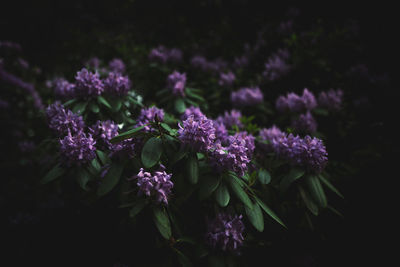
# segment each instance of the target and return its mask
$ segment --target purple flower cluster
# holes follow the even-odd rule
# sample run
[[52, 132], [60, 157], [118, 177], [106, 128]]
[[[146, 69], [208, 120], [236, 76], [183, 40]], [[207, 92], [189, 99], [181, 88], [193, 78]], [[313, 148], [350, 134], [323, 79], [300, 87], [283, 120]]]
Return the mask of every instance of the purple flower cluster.
[[263, 100], [263, 95], [261, 91], [258, 87], [254, 88], [241, 88], [240, 90], [231, 93], [231, 101], [235, 107], [236, 106], [241, 107], [255, 105], [261, 103]]
[[222, 123], [229, 129], [236, 125], [240, 128], [244, 126], [240, 120], [240, 119], [242, 116], [241, 112], [239, 110], [233, 109], [230, 112], [226, 111], [225, 112], [223, 116], [218, 116], [216, 120], [217, 121], [220, 123]]
[[220, 86], [227, 87], [231, 87], [236, 79], [236, 77], [233, 72], [229, 71], [228, 73], [222, 73], [221, 71], [218, 83]]
[[317, 123], [313, 116], [312, 116], [311, 112], [308, 111], [304, 114], [300, 114], [298, 118], [294, 119], [292, 122], [292, 127], [296, 129], [299, 133], [315, 133], [317, 129]]
[[285, 98], [285, 96], [281, 96], [277, 99], [276, 103], [276, 107], [278, 111], [283, 112], [289, 111], [292, 112], [301, 112], [306, 110], [310, 110], [314, 109], [317, 105], [317, 102], [315, 97], [306, 87], [303, 91], [302, 97], [294, 93], [288, 93]]
[[208, 222], [207, 226], [208, 230], [206, 236], [206, 241], [212, 248], [217, 249], [221, 249], [224, 251], [228, 251], [239, 255], [239, 250], [242, 246], [244, 241], [243, 233], [245, 229], [244, 224], [242, 221], [242, 215], [237, 216], [232, 216], [226, 213], [219, 213], [214, 220]]
[[214, 120], [213, 123], [215, 130], [216, 141], [218, 141], [222, 144], [225, 145], [227, 144], [229, 135], [224, 123], [220, 122], [222, 121]]
[[186, 73], [180, 73], [177, 71], [175, 71], [167, 77], [167, 87], [171, 89], [172, 89], [173, 94], [177, 96], [185, 96], [184, 91], [186, 83]]
[[84, 68], [80, 71], [76, 73], [78, 74], [75, 77], [76, 81], [75, 83], [76, 87], [75, 88], [75, 92], [77, 97], [84, 97], [99, 96], [104, 90], [104, 85], [101, 79], [100, 78], [98, 73], [93, 73], [88, 71], [88, 70]]
[[172, 189], [174, 185], [171, 179], [172, 174], [166, 174], [164, 166], [160, 164], [160, 170], [156, 171], [152, 174], [148, 172], [145, 172], [143, 168], [141, 168], [138, 174], [133, 179], [137, 179], [137, 185], [139, 188], [138, 195], [145, 195], [149, 197], [154, 196], [157, 203], [161, 203], [168, 204], [168, 199], [171, 193]]
[[125, 72], [125, 66], [124, 62], [121, 59], [115, 58], [109, 62], [109, 68], [111, 71], [112, 72], [119, 73], [121, 74]]
[[127, 95], [129, 91], [131, 86], [131, 82], [127, 76], [122, 76], [120, 72], [110, 72], [107, 77], [104, 81], [104, 91], [112, 95], [119, 96], [125, 96]]
[[95, 146], [96, 142], [92, 137], [91, 134], [86, 135], [83, 131], [80, 131], [73, 136], [70, 131], [64, 138], [59, 140], [61, 146], [60, 149], [61, 155], [64, 161], [67, 166], [76, 165], [80, 166], [81, 165], [89, 162], [95, 158], [96, 156], [95, 152], [96, 150]]
[[264, 70], [263, 75], [267, 80], [271, 81], [274, 81], [288, 74], [291, 69], [291, 67], [287, 62], [288, 57], [289, 59], [289, 52], [286, 50], [277, 50], [279, 51], [270, 56], [265, 64], [265, 72]]
[[201, 111], [199, 107], [190, 106], [189, 108], [186, 108], [185, 112], [181, 115], [181, 119], [182, 121], [186, 120], [190, 115], [194, 116], [194, 120], [196, 120], [203, 116], [205, 116]]
[[191, 58], [191, 64], [193, 67], [201, 69], [203, 71], [208, 72], [219, 73], [225, 69], [226, 69], [228, 65], [227, 62], [219, 58], [216, 59], [212, 61], [207, 60], [204, 56], [201, 56], [197, 55]]
[[55, 95], [59, 98], [64, 99], [68, 99], [73, 97], [75, 93], [75, 86], [74, 84], [67, 81], [66, 79], [62, 78], [56, 78], [50, 83], [52, 88], [53, 88]]
[[233, 66], [236, 68], [243, 68], [247, 66], [248, 66], [249, 62], [249, 57], [247, 55], [243, 55], [239, 57], [235, 57], [234, 59]]
[[331, 89], [325, 92], [321, 92], [318, 97], [318, 105], [321, 107], [329, 109], [327, 110], [337, 111], [341, 109], [342, 100], [343, 96], [343, 91], [339, 89], [335, 90]]
[[178, 130], [179, 138], [184, 145], [191, 147], [197, 151], [201, 151], [202, 152], [206, 151], [211, 148], [213, 143], [215, 139], [215, 129], [213, 125], [213, 121], [209, 119], [205, 116], [200, 116], [196, 118], [192, 115], [187, 118], [187, 119], [183, 121], [183, 127], [180, 125], [178, 125], [180, 129]]
[[164, 63], [171, 62], [181, 62], [183, 58], [183, 54], [181, 50], [176, 48], [169, 49], [162, 45], [161, 45], [156, 48], [152, 49], [149, 55], [149, 59], [152, 61], [156, 61], [166, 64]]
[[309, 171], [318, 173], [322, 171], [326, 165], [328, 160], [328, 154], [322, 140], [315, 137], [314, 138], [307, 136], [303, 139], [297, 136], [290, 134], [289, 135], [279, 138], [272, 140], [272, 144], [277, 156], [283, 159], [287, 160], [293, 165], [297, 165], [305, 167]]
[[53, 130], [60, 136], [66, 135], [69, 132], [76, 133], [83, 130], [85, 126], [82, 116], [75, 114], [70, 110], [64, 108], [58, 101], [53, 104], [49, 105], [49, 106], [46, 110], [46, 116], [47, 114], [49, 128]]
[[155, 122], [157, 116], [157, 120], [161, 122], [164, 120], [164, 113], [163, 109], [160, 109], [154, 106], [153, 107], [147, 108], [142, 108], [141, 112], [137, 120], [137, 124], [136, 127], [139, 127], [144, 125], [144, 130], [147, 132], [152, 131], [151, 125], [145, 125], [154, 122]]
[[109, 144], [109, 140], [110, 140], [118, 135], [118, 125], [114, 122], [110, 120], [106, 120], [108, 121], [97, 121], [91, 128], [90, 126], [90, 130], [94, 137], [97, 141], [101, 140], [103, 142], [107, 144]]
[[238, 139], [239, 140], [244, 140], [245, 146], [247, 149], [247, 155], [250, 159], [255, 149], [255, 138], [253, 135], [249, 134], [245, 131], [243, 131], [241, 132], [235, 133], [234, 138]]
[[273, 150], [273, 146], [272, 144], [275, 139], [283, 138], [287, 135], [279, 129], [279, 128], [274, 125], [270, 128], [265, 128], [260, 130], [259, 132], [259, 136], [261, 141], [265, 141], [269, 144], [263, 143], [259, 143], [261, 148], [268, 152], [272, 152]]

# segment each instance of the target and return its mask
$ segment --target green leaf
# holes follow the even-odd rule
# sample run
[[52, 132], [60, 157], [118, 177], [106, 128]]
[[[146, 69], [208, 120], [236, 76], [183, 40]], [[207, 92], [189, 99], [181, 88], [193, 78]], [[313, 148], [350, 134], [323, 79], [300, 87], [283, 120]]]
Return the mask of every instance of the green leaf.
[[97, 155], [103, 165], [105, 165], [110, 162], [109, 158], [108, 158], [107, 154], [100, 150], [96, 150]]
[[117, 185], [119, 181], [124, 168], [124, 165], [121, 163], [113, 163], [102, 180], [100, 185], [97, 191], [98, 196], [103, 196], [109, 192]]
[[110, 109], [112, 109], [112, 108], [109, 102], [102, 96], [98, 96], [97, 101], [98, 99], [98, 103], [103, 105]]
[[191, 184], [195, 184], [198, 182], [199, 172], [199, 168], [197, 156], [195, 153], [190, 153], [188, 158], [187, 165], [187, 174], [189, 181]]
[[311, 212], [312, 213], [316, 216], [318, 215], [318, 207], [314, 202], [307, 192], [300, 186], [299, 185], [299, 189], [300, 195], [302, 198], [306, 206]]
[[230, 199], [230, 195], [228, 189], [224, 183], [220, 183], [219, 187], [218, 188], [215, 192], [215, 198], [218, 204], [222, 207], [226, 207], [228, 204]]
[[320, 175], [319, 176], [319, 177], [323, 184], [326, 186], [340, 197], [344, 199], [344, 197], [339, 191], [339, 190], [334, 187], [324, 176]]
[[163, 122], [160, 123], [160, 124], [162, 128], [163, 128], [169, 133], [171, 133], [173, 130], [169, 125]]
[[228, 180], [232, 190], [235, 194], [249, 209], [253, 209], [253, 205], [250, 199], [247, 194], [244, 190], [240, 184], [237, 180], [239, 179], [234, 176], [228, 176], [231, 177], [226, 180]]
[[122, 101], [119, 99], [114, 99], [112, 102], [112, 108], [113, 112], [117, 112], [121, 109], [122, 105]]
[[135, 128], [125, 132], [111, 139], [110, 141], [112, 144], [117, 143], [130, 138], [134, 136], [139, 134], [140, 132], [144, 127], [145, 126], [141, 126], [136, 128]]
[[245, 209], [247, 216], [249, 219], [252, 225], [260, 232], [262, 232], [264, 229], [264, 221], [262, 213], [260, 206], [256, 203], [254, 203], [252, 209], [249, 209], [246, 205]]
[[270, 174], [267, 170], [263, 169], [260, 169], [258, 173], [258, 176], [260, 183], [265, 185], [270, 183], [271, 179], [271, 175]]
[[171, 159], [171, 163], [174, 164], [181, 160], [184, 156], [185, 157], [188, 152], [183, 150], [180, 150], [176, 152]]
[[177, 249], [174, 248], [174, 250], [175, 250], [177, 254], [178, 260], [182, 266], [183, 267], [189, 267], [193, 266], [191, 262], [188, 257], [183, 254], [182, 252]]
[[164, 208], [159, 207], [155, 207], [153, 210], [153, 219], [155, 223], [157, 228], [163, 237], [168, 240], [171, 238], [171, 228], [169, 219], [167, 214]]
[[76, 104], [72, 110], [75, 113], [82, 114], [85, 110], [88, 103], [86, 102], [81, 102], [77, 104]]
[[297, 168], [292, 168], [287, 175], [284, 176], [281, 181], [279, 186], [281, 191], [284, 192], [287, 190], [292, 183], [303, 176], [305, 172], [303, 169]]
[[149, 168], [155, 165], [159, 160], [161, 156], [162, 152], [162, 141], [161, 139], [156, 137], [151, 137], [153, 138], [148, 139], [146, 143], [144, 144], [141, 155], [141, 159], [143, 164], [146, 168]]
[[287, 228], [285, 224], [283, 222], [272, 209], [271, 209], [262, 201], [259, 198], [255, 197], [256, 202], [259, 204], [259, 205], [264, 211], [268, 215], [273, 219], [284, 227]]
[[177, 100], [176, 98], [174, 105], [175, 105], [175, 109], [179, 114], [180, 112], [180, 114], [185, 112], [186, 108], [186, 106], [182, 98], [178, 98]]
[[204, 102], [205, 100], [203, 97], [195, 93], [191, 90], [185, 90], [185, 91], [187, 94], [189, 96], [200, 101]]
[[83, 190], [88, 191], [87, 184], [91, 178], [89, 173], [84, 169], [80, 169], [77, 175], [77, 179], [78, 183]]
[[306, 182], [312, 198], [316, 201], [319, 206], [323, 208], [327, 207], [327, 199], [321, 184], [319, 180], [318, 176], [312, 175], [308, 175], [306, 178]]
[[69, 100], [62, 105], [65, 107], [66, 107], [76, 102], [78, 100], [76, 99], [73, 99]]
[[133, 203], [133, 207], [131, 208], [129, 212], [129, 216], [132, 218], [134, 217], [142, 211], [145, 206], [146, 206], [147, 202], [145, 199], [140, 199]]
[[58, 178], [64, 174], [65, 173], [65, 169], [61, 167], [60, 168], [60, 164], [58, 164], [52, 168], [40, 181], [41, 184], [45, 184], [50, 182]]
[[98, 113], [100, 110], [99, 106], [95, 103], [91, 103], [90, 108], [93, 113]]
[[92, 160], [91, 163], [91, 164], [96, 171], [99, 172], [100, 172], [101, 168], [101, 166], [97, 159], [96, 158]]
[[199, 193], [199, 199], [202, 200], [208, 197], [216, 190], [220, 183], [220, 179], [219, 179], [215, 177], [208, 177], [204, 179], [202, 177], [202, 182], [200, 186]]

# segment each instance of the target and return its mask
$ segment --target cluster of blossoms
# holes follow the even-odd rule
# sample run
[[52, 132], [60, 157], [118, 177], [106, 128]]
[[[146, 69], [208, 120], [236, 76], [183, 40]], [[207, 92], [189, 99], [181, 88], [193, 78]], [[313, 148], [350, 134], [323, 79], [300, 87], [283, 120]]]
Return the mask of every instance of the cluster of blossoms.
[[237, 216], [233, 216], [229, 214], [225, 213], [219, 213], [214, 220], [208, 222], [207, 228], [206, 241], [212, 248], [217, 249], [221, 249], [224, 251], [228, 251], [236, 254], [240, 253], [239, 249], [243, 246], [244, 238], [243, 233], [245, 228], [242, 219], [242, 215]]
[[231, 87], [235, 81], [236, 79], [236, 77], [233, 72], [229, 71], [228, 73], [222, 73], [221, 71], [218, 83], [221, 86], [227, 87]]
[[214, 120], [213, 122], [215, 130], [216, 141], [218, 141], [222, 144], [224, 145], [227, 144], [229, 135], [227, 130], [225, 124], [218, 120]]
[[123, 74], [125, 71], [125, 66], [124, 62], [121, 59], [115, 58], [109, 62], [109, 68], [111, 71], [112, 72]]
[[168, 199], [171, 193], [172, 189], [174, 185], [171, 179], [172, 174], [166, 174], [164, 166], [160, 164], [160, 170], [156, 171], [152, 174], [148, 172], [145, 172], [142, 167], [139, 172], [133, 179], [137, 179], [137, 185], [139, 189], [138, 194], [139, 196], [144, 195], [148, 197], [154, 197], [157, 203], [161, 203], [168, 204]]
[[255, 88], [241, 88], [240, 90], [231, 93], [231, 101], [234, 106], [238, 106], [239, 107], [255, 105], [263, 102], [263, 95], [261, 91], [258, 87]]
[[76, 165], [80, 166], [81, 165], [89, 162], [95, 158], [96, 156], [95, 152], [96, 150], [95, 146], [96, 142], [93, 138], [91, 134], [86, 135], [83, 131], [80, 131], [73, 136], [70, 131], [64, 138], [59, 140], [61, 146], [60, 149], [62, 157], [64, 162], [67, 166]]
[[156, 48], [152, 49], [149, 55], [149, 59], [152, 61], [157, 61], [162, 63], [173, 62], [178, 63], [176, 62], [181, 62], [183, 58], [183, 54], [181, 50], [176, 48], [169, 49], [162, 45], [161, 45]]
[[329, 109], [327, 110], [337, 111], [341, 109], [342, 100], [343, 96], [343, 91], [339, 89], [335, 90], [331, 89], [325, 92], [321, 92], [318, 97], [318, 105], [321, 107]]
[[240, 120], [240, 119], [242, 116], [241, 112], [239, 110], [233, 109], [230, 112], [226, 111], [225, 111], [223, 117], [222, 115], [217, 117], [216, 121], [223, 124], [229, 129], [230, 129], [235, 125], [239, 127], [240, 128], [244, 126]]
[[62, 78], [55, 78], [54, 80], [49, 83], [50, 87], [52, 87], [57, 98], [66, 99], [71, 98], [74, 96], [75, 92], [75, 86], [74, 84], [67, 81], [66, 79]]
[[207, 60], [204, 56], [200, 56], [198, 55], [191, 58], [191, 64], [193, 67], [201, 69], [203, 71], [208, 72], [219, 73], [228, 67], [228, 63], [222, 59], [218, 58], [212, 61]]
[[46, 110], [46, 116], [47, 114], [49, 128], [55, 131], [58, 136], [63, 136], [70, 132], [75, 133], [82, 131], [85, 126], [82, 116], [75, 114], [70, 110], [64, 108], [61, 103], [57, 101], [49, 106]]
[[272, 145], [274, 150], [278, 157], [289, 161], [292, 165], [296, 165], [305, 167], [309, 171], [318, 173], [322, 171], [326, 165], [328, 160], [326, 148], [321, 140], [317, 138], [308, 136], [301, 138], [292, 134], [281, 137], [272, 140]]
[[106, 93], [117, 96], [125, 96], [127, 95], [129, 91], [131, 86], [131, 82], [127, 76], [122, 76], [120, 72], [110, 72], [107, 77], [104, 81], [104, 89]]
[[317, 123], [310, 111], [308, 111], [304, 114], [300, 114], [298, 118], [294, 119], [292, 122], [292, 126], [297, 132], [302, 133], [315, 133], [317, 129]]
[[279, 128], [274, 125], [272, 127], [268, 128], [264, 128], [259, 131], [259, 136], [261, 141], [265, 141], [261, 143], [260, 142], [260, 147], [266, 151], [268, 152], [272, 152], [273, 151], [273, 147], [272, 144], [274, 140], [282, 138], [286, 136], [286, 134], [279, 129]]
[[185, 112], [181, 115], [181, 120], [183, 121], [187, 119], [188, 117], [192, 115], [194, 118], [194, 120], [196, 120], [203, 116], [205, 116], [201, 111], [199, 107], [189, 106], [191, 107], [186, 108]]
[[238, 139], [239, 140], [244, 140], [245, 142], [245, 146], [247, 149], [247, 155], [250, 159], [255, 149], [255, 138], [253, 135], [249, 134], [245, 131], [243, 131], [241, 132], [235, 133], [234, 138]]
[[274, 81], [288, 74], [291, 69], [291, 67], [287, 62], [288, 57], [289, 59], [289, 52], [286, 50], [277, 50], [279, 51], [270, 56], [265, 64], [265, 72], [264, 70], [263, 75], [267, 80], [271, 81]]
[[84, 68], [80, 71], [79, 71], [75, 77], [76, 82], [75, 83], [75, 96], [77, 97], [81, 97], [85, 98], [86, 97], [99, 96], [104, 90], [104, 86], [103, 82], [100, 78], [99, 74], [90, 72], [86, 69]]
[[249, 62], [249, 57], [246, 55], [241, 55], [243, 56], [235, 57], [234, 60], [233, 64], [234, 68], [243, 68], [248, 66]]
[[147, 108], [143, 108], [137, 120], [137, 124], [136, 127], [144, 126], [144, 130], [147, 132], [152, 131], [151, 125], [147, 125], [150, 123], [155, 122], [157, 117], [157, 121], [162, 122], [164, 119], [164, 113], [163, 109], [160, 109], [154, 106], [153, 107]]
[[97, 142], [101, 142], [103, 144], [108, 148], [112, 146], [110, 142], [109, 143], [110, 140], [118, 135], [118, 125], [114, 122], [110, 120], [106, 120], [108, 121], [97, 121], [91, 128], [90, 126], [90, 130], [93, 136], [97, 141]]
[[278, 111], [283, 112], [287, 111], [294, 112], [301, 112], [306, 110], [310, 110], [314, 109], [317, 105], [317, 101], [314, 95], [306, 88], [303, 91], [302, 97], [294, 93], [288, 93], [285, 98], [285, 96], [281, 96], [277, 99], [276, 103], [276, 107]]
[[209, 119], [203, 115], [196, 118], [194, 115], [190, 115], [187, 119], [183, 121], [183, 127], [180, 125], [178, 125], [180, 129], [178, 130], [179, 138], [184, 145], [189, 146], [196, 150], [196, 151], [200, 151], [204, 152], [211, 148], [215, 139], [215, 129], [213, 125], [213, 121]]
[[184, 91], [186, 83], [186, 73], [180, 73], [177, 71], [175, 71], [167, 77], [167, 87], [172, 90], [173, 94], [177, 96], [185, 96]]

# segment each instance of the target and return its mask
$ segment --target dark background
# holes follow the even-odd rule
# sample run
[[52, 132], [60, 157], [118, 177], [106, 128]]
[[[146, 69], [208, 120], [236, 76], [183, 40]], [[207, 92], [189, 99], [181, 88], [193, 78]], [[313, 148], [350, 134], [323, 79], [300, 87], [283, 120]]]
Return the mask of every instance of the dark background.
[[[0, 13], [0, 40], [11, 40], [22, 44], [24, 57], [29, 61], [40, 66], [45, 71], [51, 72], [55, 66], [68, 64], [78, 69], [80, 59], [98, 55], [111, 58], [116, 51], [108, 42], [122, 35], [131, 36], [142, 44], [152, 47], [162, 44], [184, 48], [188, 43], [196, 41], [200, 44], [206, 44], [219, 36], [222, 44], [234, 41], [238, 43], [254, 39], [257, 31], [270, 21], [279, 21], [290, 6], [274, 3], [265, 4], [257, 1], [115, 1], [50, 1], [3, 1]], [[358, 42], [362, 50], [361, 54], [340, 54], [343, 60], [363, 62], [375, 73], [388, 74], [390, 85], [378, 90], [368, 90], [363, 93], [370, 99], [370, 107], [358, 114], [358, 126], [351, 135], [355, 147], [372, 146], [381, 157], [353, 163], [359, 168], [357, 175], [341, 187], [347, 200], [344, 206], [345, 221], [333, 218], [325, 240], [301, 233], [288, 237], [274, 247], [264, 265], [280, 266], [331, 266], [372, 261], [377, 255], [374, 247], [385, 242], [386, 230], [382, 225], [390, 221], [389, 204], [395, 202], [390, 183], [395, 177], [390, 171], [388, 161], [394, 158], [398, 150], [394, 142], [396, 133], [392, 128], [396, 124], [397, 94], [398, 48], [395, 37], [398, 33], [396, 11], [394, 7], [381, 4], [337, 4], [315, 3], [309, 6], [294, 5], [302, 11], [298, 23], [305, 29], [321, 18], [327, 28], [342, 25], [351, 19], [359, 24]], [[114, 255], [129, 255], [131, 242], [125, 232], [115, 224], [111, 217], [121, 215], [112, 210], [82, 209], [78, 215], [72, 206], [69, 210], [58, 213], [46, 214], [40, 227], [5, 229], [7, 234], [5, 240], [11, 251], [9, 255], [17, 267], [21, 261], [52, 263], [56, 266], [66, 265], [81, 266], [110, 266], [119, 260]], [[221, 46], [211, 53], [225, 53]], [[121, 258], [120, 262], [130, 262], [127, 258]], [[104, 43], [98, 37], [103, 35]]]

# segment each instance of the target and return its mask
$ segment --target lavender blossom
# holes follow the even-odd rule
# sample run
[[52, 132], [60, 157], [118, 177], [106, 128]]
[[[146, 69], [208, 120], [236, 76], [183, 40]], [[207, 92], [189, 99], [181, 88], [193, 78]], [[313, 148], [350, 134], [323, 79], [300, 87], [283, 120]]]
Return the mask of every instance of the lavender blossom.
[[288, 74], [291, 69], [291, 66], [286, 62], [287, 58], [288, 60], [289, 54], [287, 50], [279, 50], [278, 52], [270, 56], [265, 64], [265, 72], [264, 70], [263, 75], [267, 80], [272, 81], [274, 81]]
[[57, 101], [53, 104], [49, 105], [49, 106], [46, 110], [46, 116], [47, 114], [49, 128], [56, 132], [60, 136], [65, 135], [69, 132], [73, 133], [73, 134], [83, 130], [85, 126], [82, 116], [75, 114], [70, 110], [65, 109], [61, 104], [61, 103]]
[[317, 102], [315, 97], [313, 93], [311, 93], [306, 87], [303, 91], [302, 98], [302, 100], [306, 109], [308, 110], [312, 110], [313, 109], [317, 106]]
[[104, 85], [102, 81], [101, 81], [98, 73], [93, 73], [88, 71], [88, 70], [84, 68], [80, 71], [76, 73], [78, 74], [75, 76], [76, 82], [75, 92], [77, 97], [86, 97], [99, 96], [104, 90]]
[[272, 152], [273, 150], [272, 142], [276, 139], [282, 138], [286, 136], [286, 134], [279, 129], [279, 128], [274, 125], [270, 128], [264, 128], [259, 131], [259, 136], [261, 141], [264, 141], [268, 143], [268, 144], [260, 142], [259, 144], [261, 148], [265, 150], [267, 152]]
[[234, 59], [233, 66], [236, 68], [243, 68], [248, 66], [249, 64], [249, 60], [248, 56], [244, 55], [243, 55], [239, 57], [235, 57]]
[[104, 89], [108, 94], [116, 96], [125, 96], [127, 95], [129, 91], [131, 86], [131, 82], [127, 76], [122, 76], [120, 73], [116, 72], [110, 72], [107, 77], [104, 81]]
[[220, 86], [227, 87], [231, 87], [233, 84], [236, 78], [236, 77], [233, 72], [229, 71], [228, 73], [220, 73], [220, 77], [218, 83]]
[[343, 91], [339, 89], [335, 90], [334, 89], [330, 89], [330, 90], [325, 92], [321, 92], [318, 97], [318, 105], [321, 107], [329, 109], [327, 110], [337, 111], [341, 109], [343, 95]]
[[317, 105], [317, 102], [314, 95], [309, 91], [305, 88], [303, 91], [302, 97], [292, 92], [288, 93], [285, 98], [285, 96], [281, 96], [277, 99], [276, 103], [276, 107], [278, 111], [283, 112], [288, 112], [286, 111], [295, 112], [301, 112], [314, 109]]
[[148, 172], [145, 172], [143, 168], [141, 168], [138, 174], [133, 178], [137, 180], [137, 186], [139, 187], [138, 196], [145, 195], [148, 197], [154, 197], [157, 203], [163, 203], [168, 205], [168, 199], [171, 194], [172, 189], [174, 185], [170, 179], [172, 175], [165, 172], [165, 167], [160, 164], [160, 170], [156, 171], [152, 174]]
[[202, 69], [204, 71], [208, 70], [207, 69], [208, 60], [203, 56], [197, 55], [193, 57], [192, 57], [191, 61], [191, 65], [194, 67]]
[[125, 65], [124, 63], [121, 59], [115, 58], [109, 62], [109, 67], [111, 71], [116, 73], [123, 74], [125, 71]]
[[61, 155], [66, 166], [76, 165], [80, 166], [89, 162], [95, 158], [96, 156], [95, 152], [96, 150], [95, 146], [96, 142], [92, 137], [91, 134], [86, 135], [83, 131], [80, 131], [73, 136], [70, 131], [64, 138], [59, 140], [61, 146], [60, 149]]
[[317, 122], [309, 111], [308, 110], [305, 114], [301, 114], [298, 118], [292, 121], [292, 127], [296, 129], [299, 133], [315, 133], [317, 129]]
[[168, 52], [168, 61], [172, 62], [177, 63], [181, 62], [183, 59], [183, 53], [180, 49], [176, 48], [171, 48]]
[[249, 134], [245, 131], [243, 131], [241, 132], [235, 133], [234, 137], [237, 139], [242, 140], [244, 140], [245, 144], [245, 146], [247, 149], [247, 157], [250, 159], [255, 149], [255, 138], [253, 135]]
[[230, 129], [235, 125], [236, 125], [240, 128], [244, 126], [240, 120], [240, 118], [242, 115], [240, 111], [233, 109], [230, 112], [226, 111], [225, 112], [223, 116], [219, 116], [216, 120], [221, 123], [222, 123], [229, 129]]
[[117, 136], [118, 134], [118, 125], [114, 122], [110, 120], [102, 121], [98, 121], [91, 128], [90, 126], [90, 131], [97, 142], [106, 145], [107, 147], [111, 147], [112, 146], [110, 142], [109, 142], [112, 138]]
[[217, 249], [221, 249], [224, 251], [228, 251], [236, 254], [240, 254], [240, 249], [243, 245], [244, 239], [243, 233], [245, 229], [244, 224], [242, 221], [242, 215], [235, 215], [234, 217], [229, 214], [225, 213], [219, 213], [214, 220], [208, 222], [208, 230], [206, 236], [206, 241], [212, 248]]
[[174, 71], [173, 73], [168, 76], [167, 81], [167, 87], [171, 89], [172, 89], [173, 94], [177, 96], [181, 96], [184, 97], [185, 95], [184, 91], [186, 83], [186, 73], [179, 73], [178, 71]]
[[194, 115], [190, 115], [183, 123], [183, 127], [180, 125], [178, 125], [180, 129], [178, 130], [179, 138], [183, 144], [183, 145], [192, 147], [196, 151], [204, 152], [208, 150], [212, 145], [215, 139], [215, 129], [212, 121], [205, 116], [204, 115], [197, 118], [194, 117]]
[[201, 117], [205, 115], [201, 112], [201, 111], [199, 107], [189, 106], [191, 107], [186, 108], [185, 112], [181, 115], [181, 119], [182, 121], [186, 120], [189, 116], [193, 115], [195, 120], [199, 119]]
[[256, 105], [257, 104], [261, 103], [263, 100], [263, 95], [261, 91], [258, 87], [254, 88], [242, 88], [238, 91], [234, 92], [231, 93], [231, 101], [234, 105], [239, 107]]
[[156, 48], [152, 49], [149, 55], [149, 59], [152, 61], [155, 61], [163, 63], [172, 62], [181, 62], [183, 58], [183, 54], [181, 50], [176, 48], [169, 49], [162, 45], [161, 45]]
[[74, 91], [75, 87], [75, 85], [74, 84], [67, 81], [66, 79], [62, 78], [55, 78], [51, 83], [52, 86], [51, 86], [54, 90], [55, 95], [59, 98], [64, 99], [68, 99], [73, 97], [75, 93]]
[[225, 145], [227, 144], [229, 135], [227, 130], [224, 124], [220, 121], [214, 120], [213, 123], [215, 130], [216, 141], [218, 141], [222, 144]]
[[151, 125], [145, 125], [150, 123], [155, 122], [157, 116], [157, 120], [161, 122], [164, 120], [164, 111], [161, 109], [156, 108], [158, 107], [152, 106], [154, 107], [146, 108], [142, 108], [141, 112], [137, 120], [138, 122], [136, 126], [137, 127], [144, 126], [144, 131], [149, 132], [149, 131], [153, 131], [155, 130], [151, 128]]

